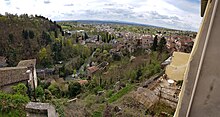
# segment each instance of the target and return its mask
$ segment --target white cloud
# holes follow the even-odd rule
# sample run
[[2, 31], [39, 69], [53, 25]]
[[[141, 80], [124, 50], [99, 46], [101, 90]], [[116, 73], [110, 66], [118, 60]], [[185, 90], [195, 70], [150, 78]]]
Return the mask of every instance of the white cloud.
[[21, 14], [25, 13], [32, 14], [38, 14], [43, 15], [50, 18], [54, 20], [81, 20], [85, 19], [87, 20], [91, 19], [106, 20], [117, 20], [148, 24], [153, 25], [171, 28], [181, 29], [188, 30], [198, 30], [201, 21], [200, 14], [200, 3], [186, 0], [18, 0], [0, 0], [0, 13], [3, 14], [6, 12], [13, 13]]

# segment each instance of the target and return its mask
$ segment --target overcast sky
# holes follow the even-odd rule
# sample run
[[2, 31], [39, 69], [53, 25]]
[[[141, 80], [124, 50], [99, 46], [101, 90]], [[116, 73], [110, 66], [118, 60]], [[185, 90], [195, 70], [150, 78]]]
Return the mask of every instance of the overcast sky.
[[198, 31], [201, 22], [200, 11], [200, 0], [0, 0], [0, 13], [3, 14], [6, 12], [16, 14], [14, 13], [21, 14], [25, 13], [30, 14], [35, 14], [42, 15], [49, 18], [53, 20], [102, 20], [123, 21], [139, 23], [152, 25], [178, 29]]

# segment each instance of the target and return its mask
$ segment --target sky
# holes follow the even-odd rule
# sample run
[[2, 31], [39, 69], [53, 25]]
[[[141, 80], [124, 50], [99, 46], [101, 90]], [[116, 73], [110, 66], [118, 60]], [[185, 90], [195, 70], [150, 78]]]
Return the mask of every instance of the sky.
[[20, 15], [26, 13], [36, 15], [34, 14], [42, 15], [51, 19], [55, 21], [64, 20], [99, 20], [118, 21], [122, 21], [138, 23], [170, 28], [184, 30], [198, 31], [202, 19], [200, 16], [200, 0], [0, 0], [0, 14], [5, 14], [5, 12], [16, 14]]

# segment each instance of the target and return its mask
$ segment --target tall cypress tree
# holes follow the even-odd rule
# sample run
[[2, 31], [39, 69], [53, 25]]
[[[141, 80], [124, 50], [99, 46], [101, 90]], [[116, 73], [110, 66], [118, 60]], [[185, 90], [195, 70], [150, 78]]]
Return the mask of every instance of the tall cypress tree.
[[158, 41], [157, 34], [154, 38], [152, 48], [151, 46], [152, 51], [156, 51], [158, 46]]
[[166, 39], [163, 37], [162, 37], [158, 45], [158, 49], [160, 53], [161, 52], [165, 49], [166, 43]]

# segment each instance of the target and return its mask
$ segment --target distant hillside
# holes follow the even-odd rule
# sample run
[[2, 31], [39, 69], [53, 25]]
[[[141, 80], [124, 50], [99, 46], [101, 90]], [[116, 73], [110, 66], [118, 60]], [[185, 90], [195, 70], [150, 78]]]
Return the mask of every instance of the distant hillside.
[[6, 16], [0, 15], [0, 56], [4, 56], [7, 57], [8, 61], [7, 61], [10, 66], [14, 66], [15, 65], [22, 59], [26, 59], [37, 58], [37, 55], [40, 50], [53, 42], [54, 39], [62, 35], [63, 33], [62, 29], [59, 25], [45, 17], [41, 16], [28, 16], [27, 14], [21, 15], [20, 16], [9, 14], [4, 15]]
[[[97, 20], [69, 20], [71, 23], [71, 21], [76, 22], [83, 23], [87, 24], [85, 23], [90, 24], [113, 24], [128, 25], [143, 26], [153, 27], [162, 28], [162, 27], [155, 26], [151, 25], [144, 24], [131, 22], [119, 21], [111, 21]], [[63, 21], [59, 21], [57, 22], [61, 22]]]

